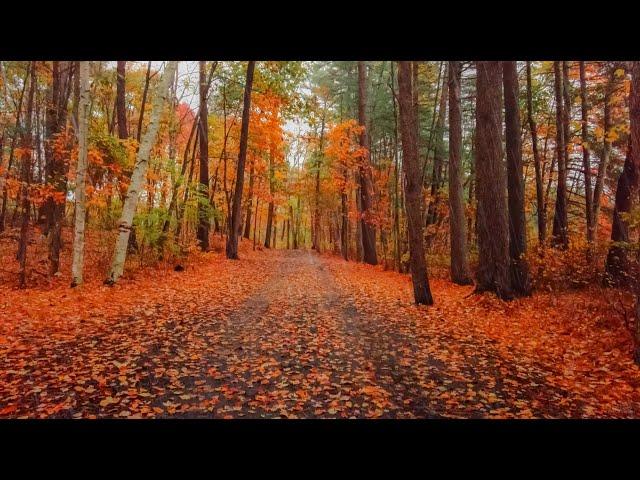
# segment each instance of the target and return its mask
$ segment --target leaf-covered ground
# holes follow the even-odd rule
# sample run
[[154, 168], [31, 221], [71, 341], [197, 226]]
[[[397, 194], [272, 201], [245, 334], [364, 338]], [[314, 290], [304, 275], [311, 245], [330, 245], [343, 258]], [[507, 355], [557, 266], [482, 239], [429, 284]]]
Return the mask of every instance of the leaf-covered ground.
[[198, 254], [183, 273], [166, 268], [146, 269], [112, 287], [102, 286], [97, 279], [73, 291], [63, 284], [24, 291], [0, 286], [0, 418], [101, 418], [106, 417], [259, 418], [387, 418], [486, 417], [495, 418], [640, 417], [640, 371], [631, 361], [629, 335], [611, 312], [601, 290], [591, 289], [559, 294], [546, 293], [504, 304], [490, 295], [470, 295], [473, 287], [458, 287], [445, 280], [433, 280], [435, 307], [415, 307], [408, 276], [305, 251], [249, 251], [244, 245], [241, 261], [227, 261], [220, 253]]

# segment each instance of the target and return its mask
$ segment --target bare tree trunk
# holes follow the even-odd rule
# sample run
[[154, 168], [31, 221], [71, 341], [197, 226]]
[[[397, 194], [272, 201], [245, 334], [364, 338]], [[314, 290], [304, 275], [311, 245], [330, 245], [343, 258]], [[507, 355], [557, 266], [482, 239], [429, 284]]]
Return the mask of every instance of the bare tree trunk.
[[428, 279], [423, 240], [422, 221], [422, 205], [421, 184], [415, 123], [415, 112], [411, 100], [411, 68], [409, 62], [401, 61], [398, 65], [398, 74], [400, 118], [403, 154], [403, 160], [402, 165], [405, 176], [405, 186], [406, 209], [408, 224], [411, 273], [415, 300], [417, 304], [433, 305], [433, 300]]
[[504, 101], [505, 105], [505, 137], [507, 164], [507, 178], [509, 222], [509, 248], [511, 260], [510, 268], [512, 288], [517, 295], [527, 296], [531, 294], [531, 284], [528, 264], [524, 257], [526, 250], [526, 229], [524, 199], [525, 189], [522, 168], [521, 122], [518, 103], [519, 97], [519, 82], [516, 61], [508, 61], [502, 63], [503, 71]]
[[199, 61], [199, 122], [200, 134], [199, 138], [200, 154], [199, 185], [200, 195], [198, 199], [198, 221], [197, 238], [202, 251], [207, 251], [209, 248], [209, 225], [210, 225], [208, 200], [209, 184], [208, 127], [208, 119], [207, 96], [208, 85], [206, 75], [206, 61]]
[[493, 291], [502, 299], [511, 299], [513, 295], [510, 280], [509, 235], [506, 192], [506, 179], [502, 148], [501, 93], [501, 63], [493, 61], [487, 62], [477, 62], [477, 72], [476, 87], [477, 91], [476, 110], [476, 190], [477, 204], [478, 266], [476, 292]]
[[462, 180], [462, 121], [460, 91], [461, 65], [459, 61], [450, 61], [449, 66], [449, 158], [450, 169], [449, 180], [450, 235], [451, 261], [451, 278], [453, 282], [462, 285], [468, 285], [473, 283], [467, 257], [466, 223], [464, 210]]
[[540, 245], [544, 245], [546, 238], [546, 208], [544, 200], [543, 181], [542, 166], [540, 156], [538, 149], [538, 143], [537, 128], [533, 114], [532, 89], [531, 66], [529, 61], [526, 62], [527, 82], [527, 115], [532, 141], [532, 146], [534, 161], [536, 184], [536, 195], [538, 234], [538, 240]]
[[78, 132], [78, 158], [76, 180], [76, 186], [74, 194], [75, 200], [74, 237], [72, 260], [72, 272], [71, 288], [83, 283], [84, 248], [86, 207], [85, 202], [86, 193], [87, 153], [88, 127], [89, 85], [89, 78], [90, 62], [84, 61], [80, 63], [80, 69], [79, 73], [81, 89], [79, 105]]
[[244, 173], [247, 150], [247, 144], [250, 114], [251, 94], [255, 65], [255, 61], [249, 61], [247, 67], [246, 80], [244, 92], [244, 98], [240, 140], [239, 153], [236, 176], [236, 185], [234, 193], [232, 212], [229, 224], [229, 232], [226, 245], [226, 256], [230, 259], [238, 259], [238, 238], [241, 228], [241, 207], [244, 179]]
[[555, 87], [556, 115], [556, 151], [558, 171], [557, 191], [553, 227], [553, 246], [564, 249], [568, 249], [567, 197], [566, 196], [566, 152], [565, 139], [563, 98], [562, 94], [563, 88], [563, 79], [561, 74], [559, 61], [554, 61]]
[[132, 228], [132, 222], [135, 212], [139, 196], [139, 192], [144, 180], [148, 165], [151, 150], [156, 140], [160, 122], [160, 117], [168, 95], [169, 87], [175, 73], [177, 61], [169, 61], [154, 95], [149, 125], [140, 145], [131, 179], [124, 202], [122, 213], [119, 222], [119, 234], [116, 243], [112, 262], [108, 277], [104, 283], [111, 284], [116, 283], [123, 272], [126, 258], [128, 241]]

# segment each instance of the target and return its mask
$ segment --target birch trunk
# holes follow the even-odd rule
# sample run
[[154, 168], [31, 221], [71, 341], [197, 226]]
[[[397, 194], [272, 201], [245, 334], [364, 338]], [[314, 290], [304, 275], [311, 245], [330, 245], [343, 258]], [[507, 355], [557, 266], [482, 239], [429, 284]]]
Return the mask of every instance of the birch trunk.
[[131, 232], [132, 224], [140, 192], [146, 173], [151, 149], [155, 142], [159, 128], [161, 114], [168, 95], [169, 87], [175, 73], [177, 65], [177, 61], [170, 61], [165, 68], [164, 73], [156, 89], [153, 101], [149, 125], [141, 141], [131, 179], [125, 199], [121, 216], [119, 222], [119, 233], [116, 243], [112, 262], [108, 277], [105, 281], [106, 284], [114, 284], [123, 273], [126, 257], [128, 240]]
[[84, 246], [86, 210], [85, 199], [86, 195], [85, 191], [87, 164], [88, 111], [89, 103], [89, 76], [90, 62], [82, 61], [80, 65], [79, 73], [81, 90], [78, 111], [79, 118], [78, 145], [78, 159], [76, 179], [75, 200], [74, 237], [72, 260], [72, 275], [71, 288], [83, 283]]

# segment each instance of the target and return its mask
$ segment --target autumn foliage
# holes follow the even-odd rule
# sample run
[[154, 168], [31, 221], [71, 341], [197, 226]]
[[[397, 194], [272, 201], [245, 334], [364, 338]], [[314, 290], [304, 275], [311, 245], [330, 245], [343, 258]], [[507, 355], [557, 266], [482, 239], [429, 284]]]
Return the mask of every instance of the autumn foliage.
[[[459, 97], [449, 95], [449, 61], [403, 62], [404, 95], [400, 103], [397, 61], [339, 62], [256, 61], [252, 88], [247, 87], [247, 62], [223, 61], [180, 62], [176, 76], [166, 75], [168, 62], [124, 62], [124, 79], [118, 77], [115, 61], [82, 62], [88, 72], [87, 149], [79, 147], [79, 61], [1, 61], [0, 71], [0, 418], [244, 418], [634, 418], [640, 416], [640, 262], [639, 155], [629, 147], [640, 140], [639, 94], [640, 63], [615, 61], [517, 61], [510, 119], [520, 118], [517, 170], [506, 176], [504, 98], [499, 61], [481, 65], [494, 76], [481, 96], [494, 121], [481, 139], [495, 148], [495, 173], [505, 173], [504, 186], [486, 173], [478, 159], [477, 62], [460, 62]], [[533, 296], [508, 300], [452, 283], [452, 224], [465, 227], [463, 256], [475, 283], [484, 264], [480, 247], [499, 235], [504, 271], [522, 261], [533, 288]], [[417, 306], [411, 292], [409, 220], [418, 246], [421, 232], [434, 306]], [[455, 213], [450, 204], [450, 102], [460, 107], [459, 174]], [[84, 284], [70, 288], [76, 217], [84, 219]], [[521, 213], [524, 254], [510, 254], [515, 241], [506, 227], [485, 232], [496, 218], [512, 220], [510, 208]], [[223, 247], [229, 238], [234, 195], [240, 199], [239, 261], [225, 260]], [[523, 205], [507, 201], [485, 212], [487, 186], [507, 193], [517, 191], [511, 181], [522, 182]], [[124, 275], [105, 286], [117, 238], [126, 233]], [[417, 155], [415, 188], [408, 196], [403, 151], [415, 132]], [[566, 198], [567, 244], [558, 244], [553, 233], [558, 198]], [[121, 221], [131, 191], [137, 195], [130, 225]], [[84, 210], [78, 196], [84, 153], [87, 165]], [[241, 135], [248, 140], [244, 176], [239, 175]], [[146, 158], [141, 158], [147, 131], [159, 127]], [[207, 247], [197, 237], [201, 224], [209, 234]], [[248, 121], [242, 129], [245, 98], [249, 98]], [[407, 212], [407, 197], [419, 207]]]

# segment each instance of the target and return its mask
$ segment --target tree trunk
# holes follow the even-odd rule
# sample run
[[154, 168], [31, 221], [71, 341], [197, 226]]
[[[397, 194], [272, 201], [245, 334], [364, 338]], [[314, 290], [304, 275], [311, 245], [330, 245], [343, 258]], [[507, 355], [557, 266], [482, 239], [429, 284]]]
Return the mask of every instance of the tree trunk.
[[254, 176], [254, 161], [251, 159], [250, 164], [249, 179], [248, 194], [246, 210], [245, 227], [243, 236], [248, 239], [250, 239], [250, 232], [252, 208], [253, 198]]
[[[442, 86], [442, 94], [439, 107], [438, 115], [435, 127], [435, 132], [434, 161], [431, 182], [430, 199], [426, 219], [426, 227], [436, 224], [438, 219], [438, 205], [440, 201], [439, 191], [442, 183], [442, 174], [444, 155], [444, 141], [445, 117], [447, 105], [448, 89], [448, 83], [447, 67], [445, 66], [444, 76]], [[427, 248], [429, 248], [434, 236], [434, 232], [427, 232]]]
[[271, 244], [271, 238], [273, 227], [273, 219], [274, 205], [271, 200], [268, 205], [267, 220], [265, 234], [264, 248], [270, 248]]
[[418, 146], [418, 159], [420, 156], [420, 121], [419, 94], [419, 61], [413, 61], [411, 66], [412, 80], [412, 101], [414, 110], [415, 120], [416, 137]]
[[[136, 138], [138, 143], [140, 143], [142, 132], [142, 128], [144, 115], [148, 91], [150, 81], [151, 61], [148, 62], [142, 99], [140, 112], [138, 120], [138, 126], [136, 134]], [[127, 138], [125, 137], [119, 137], [122, 138]]]
[[132, 223], [139, 196], [139, 191], [142, 186], [147, 169], [151, 150], [156, 140], [160, 124], [160, 117], [168, 95], [169, 87], [177, 66], [177, 61], [170, 61], [165, 68], [164, 74], [155, 92], [149, 124], [136, 156], [136, 161], [118, 224], [119, 232], [108, 277], [104, 283], [111, 284], [116, 282], [123, 273], [129, 238], [132, 228]]
[[243, 108], [241, 130], [238, 161], [236, 175], [236, 180], [231, 217], [229, 224], [229, 232], [226, 245], [226, 256], [230, 259], [238, 259], [238, 238], [241, 228], [241, 207], [244, 179], [244, 173], [247, 150], [247, 145], [250, 114], [251, 94], [255, 65], [255, 61], [249, 61], [246, 74], [246, 81], [244, 91]]
[[287, 250], [290, 249], [290, 219], [287, 219], [286, 222], [286, 248]]
[[17, 256], [19, 263], [19, 284], [20, 288], [26, 288], [26, 269], [27, 249], [29, 238], [29, 217], [30, 205], [29, 190], [31, 181], [32, 145], [32, 117], [35, 91], [37, 86], [36, 81], [35, 61], [30, 62], [31, 74], [29, 92], [25, 116], [25, 129], [22, 136], [21, 149], [22, 150], [21, 157], [21, 196], [22, 218]]
[[526, 250], [526, 228], [524, 198], [525, 190], [522, 168], [521, 122], [518, 102], [519, 98], [519, 82], [517, 70], [517, 65], [515, 61], [503, 62], [503, 76], [505, 115], [505, 136], [507, 167], [508, 206], [509, 214], [509, 248], [511, 260], [510, 270], [512, 287], [515, 293], [522, 296], [527, 296], [531, 294], [531, 284], [528, 265], [524, 257]]
[[349, 257], [348, 248], [349, 243], [348, 240], [349, 231], [348, 208], [348, 199], [347, 194], [343, 186], [343, 190], [341, 193], [341, 229], [340, 233], [341, 237], [341, 252], [344, 259], [348, 261]]
[[268, 206], [267, 221], [266, 229], [265, 234], [265, 240], [264, 244], [265, 248], [270, 248], [271, 242], [271, 238], [273, 222], [274, 208], [274, 202], [273, 198], [274, 192], [274, 183], [273, 185], [274, 174], [273, 161], [271, 155], [269, 155], [268, 180], [270, 199]]
[[629, 262], [627, 257], [629, 245], [624, 245], [630, 241], [628, 221], [623, 218], [625, 214], [631, 212], [634, 202], [637, 197], [640, 175], [640, 62], [634, 60], [631, 64], [631, 87], [629, 98], [630, 135], [628, 148], [623, 170], [618, 180], [612, 224], [611, 240], [615, 243], [609, 249], [606, 262], [606, 271], [608, 275], [608, 280], [613, 284], [619, 286], [628, 285], [633, 279], [629, 267]]
[[398, 129], [397, 102], [395, 89], [394, 68], [394, 63], [392, 60], [390, 70], [390, 87], [392, 96], [393, 106], [394, 129], [393, 144], [394, 181], [393, 225], [394, 233], [394, 256], [396, 269], [400, 272], [402, 269], [400, 251], [400, 224], [399, 226], [400, 206], [399, 184], [400, 180], [398, 148]]
[[433, 299], [428, 281], [423, 240], [421, 205], [422, 206], [421, 184], [415, 123], [415, 112], [411, 100], [411, 71], [410, 62], [402, 61], [398, 63], [398, 75], [400, 118], [403, 158], [402, 165], [405, 177], [405, 188], [406, 209], [409, 237], [410, 263], [415, 302], [419, 304], [433, 305]]
[[199, 126], [200, 130], [199, 143], [200, 158], [199, 181], [198, 214], [198, 222], [197, 237], [201, 251], [207, 251], [209, 248], [209, 228], [210, 224], [208, 198], [209, 188], [208, 123], [207, 92], [208, 86], [206, 75], [206, 61], [199, 61]]
[[555, 90], [556, 112], [556, 152], [558, 171], [557, 189], [553, 227], [553, 246], [557, 248], [568, 249], [568, 244], [567, 201], [566, 192], [566, 154], [564, 125], [563, 90], [563, 80], [561, 74], [559, 61], [554, 61]]
[[375, 237], [375, 229], [372, 218], [372, 198], [373, 190], [372, 181], [369, 136], [367, 130], [367, 118], [366, 114], [367, 102], [366, 67], [364, 62], [358, 62], [358, 117], [359, 125], [365, 128], [360, 136], [360, 146], [367, 151], [359, 167], [361, 218], [360, 222], [361, 226], [363, 253], [363, 261], [368, 264], [377, 265], [377, 257]]
[[610, 103], [612, 94], [615, 87], [615, 69], [612, 69], [605, 90], [604, 98], [603, 115], [604, 138], [603, 139], [603, 154], [599, 166], [593, 193], [593, 217], [594, 239], [596, 238], [599, 221], [601, 197], [602, 193], [611, 152], [611, 143], [609, 139], [609, 132], [612, 126], [611, 115], [611, 107]]
[[16, 128], [12, 138], [8, 162], [6, 170], [0, 178], [3, 192], [2, 205], [0, 209], [0, 232], [4, 231], [5, 227], [6, 210], [8, 201], [8, 193], [6, 179], [10, 172], [13, 164], [15, 150], [20, 134], [20, 130], [19, 130], [24, 97], [27, 90], [28, 81], [31, 70], [31, 64], [29, 63], [26, 69], [26, 71], [16, 111]]
[[506, 177], [502, 150], [501, 91], [501, 63], [494, 61], [479, 61], [477, 65], [476, 87], [477, 91], [476, 110], [476, 181], [478, 249], [477, 292], [494, 291], [501, 299], [511, 299], [513, 295], [510, 280], [509, 237], [506, 191]]
[[85, 209], [87, 161], [88, 119], [89, 93], [90, 93], [89, 82], [89, 78], [90, 62], [80, 62], [80, 69], [79, 73], [81, 89], [78, 114], [78, 158], [76, 180], [76, 186], [74, 194], [75, 200], [74, 237], [72, 260], [72, 272], [71, 288], [83, 283], [84, 247], [86, 210]]
[[462, 177], [463, 173], [462, 164], [462, 121], [460, 91], [461, 65], [459, 61], [450, 61], [449, 66], [449, 158], [450, 169], [449, 178], [450, 237], [451, 267], [451, 278], [453, 282], [462, 285], [468, 285], [473, 283], [467, 257], [467, 238], [465, 213], [463, 199]]
[[62, 245], [61, 231], [66, 202], [68, 165], [54, 149], [54, 143], [66, 126], [68, 101], [71, 93], [72, 62], [59, 62], [53, 61], [52, 66], [52, 82], [51, 93], [47, 110], [45, 151], [46, 161], [46, 179], [48, 184], [61, 194], [62, 200], [51, 197], [47, 198], [41, 210], [41, 216], [45, 217], [45, 225], [44, 232], [49, 238], [49, 248], [50, 274], [58, 274], [60, 261], [60, 252]]
[[253, 250], [255, 250], [256, 242], [257, 228], [258, 214], [259, 198], [256, 198], [255, 213], [254, 217], [253, 236]]
[[538, 143], [537, 128], [533, 114], [532, 89], [531, 66], [529, 61], [526, 62], [527, 82], [527, 115], [530, 132], [532, 140], [532, 145], [536, 184], [536, 195], [538, 234], [538, 240], [540, 245], [544, 245], [546, 238], [546, 209], [544, 199], [543, 179], [540, 155], [538, 149]]
[[590, 147], [588, 129], [588, 122], [589, 106], [587, 102], [586, 80], [585, 73], [585, 61], [579, 61], [580, 81], [581, 111], [582, 118], [581, 121], [581, 127], [584, 177], [585, 185], [585, 214], [587, 226], [587, 241], [592, 244], [595, 238], [595, 233], [593, 217], [592, 194], [590, 155]]
[[[129, 135], [126, 120], [125, 93], [126, 79], [126, 62], [122, 61], [117, 61], [117, 79], [116, 106], [118, 121], [118, 138], [125, 141]], [[131, 253], [139, 251], [136, 235], [136, 231], [132, 224], [127, 246], [127, 252]], [[143, 96], [139, 124], [141, 125], [144, 112], [144, 106], [146, 99], [146, 88]], [[138, 143], [140, 140], [140, 132], [138, 132], [137, 137]], [[149, 70], [146, 74], [148, 78]]]
[[316, 162], [315, 190], [314, 219], [314, 223], [312, 243], [312, 248], [319, 252], [320, 252], [320, 233], [319, 235], [320, 227], [320, 170], [321, 170], [324, 146], [324, 137], [326, 108], [326, 99], [324, 100], [319, 141], [319, 145]]
[[299, 195], [297, 198], [297, 203], [296, 214], [294, 217], [293, 241], [293, 248], [297, 250], [299, 245], [300, 218], [300, 208], [301, 200]]

